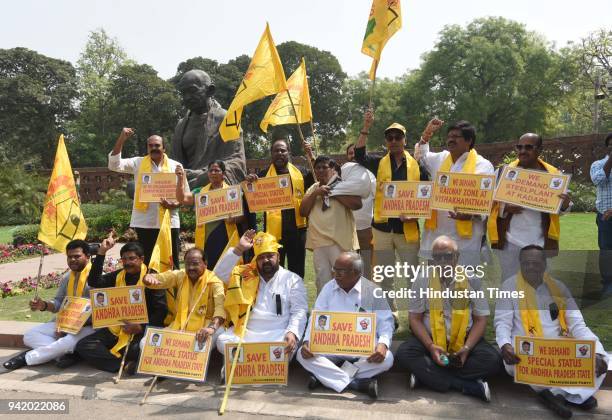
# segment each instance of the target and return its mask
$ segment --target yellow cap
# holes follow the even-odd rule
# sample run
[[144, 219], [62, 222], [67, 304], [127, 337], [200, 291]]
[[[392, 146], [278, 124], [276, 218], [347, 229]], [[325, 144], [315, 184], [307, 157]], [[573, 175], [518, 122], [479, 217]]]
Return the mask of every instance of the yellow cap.
[[278, 249], [283, 246], [277, 243], [276, 237], [272, 235], [265, 232], [258, 232], [254, 238], [254, 244], [253, 249], [256, 257], [263, 253], [278, 252]]
[[384, 133], [386, 134], [389, 130], [396, 129], [401, 131], [404, 135], [406, 134], [406, 130], [404, 126], [398, 123], [394, 123], [385, 129]]

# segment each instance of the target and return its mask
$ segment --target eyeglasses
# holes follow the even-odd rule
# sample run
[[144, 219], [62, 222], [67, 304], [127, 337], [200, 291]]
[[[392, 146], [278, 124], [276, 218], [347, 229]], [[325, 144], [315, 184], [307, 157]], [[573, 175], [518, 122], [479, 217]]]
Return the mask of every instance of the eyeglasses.
[[393, 135], [394, 134], [389, 134], [385, 136], [385, 139], [390, 142], [397, 141], [402, 141], [405, 137], [405, 136], [401, 134], [397, 134]]
[[454, 252], [450, 252], [448, 253], [433, 253], [432, 258], [436, 261], [453, 261], [453, 258], [454, 260], [456, 254]]
[[531, 144], [526, 144], [524, 145], [518, 144], [514, 146], [517, 151], [521, 151], [523, 150], [527, 151], [531, 151], [535, 149], [535, 146]]

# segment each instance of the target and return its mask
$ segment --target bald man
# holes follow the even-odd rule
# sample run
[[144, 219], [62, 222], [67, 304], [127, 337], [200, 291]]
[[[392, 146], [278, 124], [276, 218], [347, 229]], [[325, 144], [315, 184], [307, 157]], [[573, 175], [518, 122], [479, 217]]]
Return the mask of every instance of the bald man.
[[[491, 216], [488, 220], [488, 233], [492, 248], [496, 249], [502, 272], [502, 281], [516, 274], [519, 269], [519, 253], [521, 248], [532, 244], [543, 247], [549, 256], [557, 255], [559, 248], [559, 237], [560, 233], [559, 216], [570, 211], [572, 205], [569, 194], [561, 192], [559, 196], [562, 201], [559, 214], [551, 214], [525, 208], [520, 206], [496, 202], [493, 207]], [[558, 169], [545, 162], [540, 158], [543, 148], [542, 136], [534, 133], [527, 133], [521, 136], [515, 147], [518, 158], [507, 166], [552, 173], [560, 173]]]
[[490, 313], [486, 296], [482, 292], [479, 279], [466, 277], [458, 264], [459, 254], [457, 243], [448, 236], [440, 236], [432, 242], [432, 258], [426, 267], [425, 276], [419, 277], [412, 289], [417, 295], [409, 301], [409, 323], [413, 335], [400, 345], [395, 356], [398, 363], [401, 367], [410, 371], [410, 387], [414, 388], [419, 383], [439, 392], [454, 390], [490, 402], [490, 391], [486, 378], [496, 375], [501, 368], [501, 356], [484, 338], [488, 317]]
[[[158, 135], [152, 135], [147, 140], [147, 155], [143, 157], [122, 158], [122, 150], [125, 142], [133, 136], [135, 132], [133, 128], [123, 128], [113, 148], [108, 157], [108, 168], [112, 171], [133, 174], [136, 187], [130, 224], [136, 231], [140, 242], [143, 246], [145, 254], [144, 264], [148, 265], [159, 231], [161, 219], [159, 210], [160, 206], [171, 211], [172, 253], [175, 267], [179, 268], [179, 232], [180, 224], [178, 208], [180, 204], [175, 200], [167, 200], [162, 198], [159, 203], [144, 203], [139, 200], [139, 194], [140, 188], [147, 173], [173, 173], [180, 162], [169, 159], [165, 152], [164, 142], [162, 137]], [[189, 187], [185, 184], [185, 191], [189, 193]]]

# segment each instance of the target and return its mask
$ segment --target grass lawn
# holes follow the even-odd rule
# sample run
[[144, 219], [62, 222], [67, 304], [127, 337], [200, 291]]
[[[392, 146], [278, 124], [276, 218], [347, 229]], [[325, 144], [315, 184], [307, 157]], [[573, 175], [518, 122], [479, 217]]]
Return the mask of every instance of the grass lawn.
[[[34, 298], [34, 291], [21, 295], [0, 299], [0, 320], [28, 321], [31, 322], [47, 322], [53, 318], [53, 314], [49, 312], [30, 311], [28, 302]], [[51, 300], [55, 295], [57, 291], [57, 287], [50, 289], [41, 289], [39, 292], [39, 297], [46, 300]]]
[[597, 235], [598, 237], [597, 227], [595, 221], [595, 213], [571, 213], [560, 218], [561, 229], [560, 250], [598, 250]]
[[0, 227], [0, 244], [11, 244], [13, 240], [12, 234], [14, 230], [21, 226], [4, 226]]

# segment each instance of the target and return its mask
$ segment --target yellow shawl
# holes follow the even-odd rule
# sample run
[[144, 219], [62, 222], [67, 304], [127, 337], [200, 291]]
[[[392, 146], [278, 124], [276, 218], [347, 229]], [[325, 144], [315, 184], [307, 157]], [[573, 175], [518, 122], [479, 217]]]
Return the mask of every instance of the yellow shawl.
[[210, 320], [214, 311], [214, 306], [209, 308], [209, 300], [212, 295], [211, 291], [213, 283], [224, 284], [212, 271], [206, 270], [194, 286], [185, 272], [183, 276], [182, 282], [177, 294], [176, 304], [175, 308], [176, 315], [169, 327], [171, 329], [192, 332], [196, 332], [203, 327], [206, 320]]
[[[535, 337], [544, 337], [542, 328], [535, 290], [524, 278], [521, 271], [517, 275], [517, 289], [525, 293], [524, 298], [518, 300], [521, 319], [525, 333]], [[569, 333], [565, 314], [566, 310], [566, 303], [565, 298], [556, 283], [548, 273], [544, 273], [544, 283], [547, 287], [554, 301], [557, 305], [559, 309], [559, 314], [558, 318], [560, 323], [561, 330], [561, 336], [567, 336]]]
[[[446, 322], [445, 324], [443, 299], [435, 297], [429, 299], [430, 307], [430, 326], [433, 342], [444, 349], [453, 353], [457, 352], [464, 346], [470, 317], [469, 299], [465, 297], [457, 299], [452, 299], [452, 309], [451, 326], [450, 343], [447, 342]], [[429, 286], [437, 293], [441, 290], [441, 281], [436, 273], [430, 280]], [[454, 291], [462, 291], [466, 290], [469, 283], [467, 279], [460, 282], [455, 281]]]
[[[152, 173], [153, 163], [152, 159], [149, 154], [143, 158], [139, 167], [138, 172], [136, 176], [136, 180], [134, 200], [134, 208], [139, 211], [145, 212], [148, 208], [149, 203], [145, 202], [140, 202], [140, 190], [142, 181], [143, 173]], [[161, 172], [170, 173], [169, 160], [166, 154], [164, 153], [161, 164]], [[159, 209], [159, 219], [161, 223], [163, 215], [163, 208], [160, 204]]]
[[244, 318], [247, 313], [248, 308], [253, 305], [256, 299], [260, 280], [255, 259], [251, 263], [234, 267], [231, 274], [225, 300], [225, 308], [228, 316], [228, 320], [234, 324], [234, 333], [239, 336], [243, 336], [245, 329]]
[[[304, 179], [299, 169], [290, 163], [288, 163], [288, 168], [293, 190], [293, 198], [295, 213], [296, 226], [299, 228], [305, 227], [307, 223], [305, 218], [301, 216], [299, 210], [304, 193]], [[279, 210], [265, 212], [266, 222], [266, 232], [276, 237], [279, 242], [282, 238], [282, 211]], [[266, 176], [267, 177], [277, 176], [277, 173], [273, 164], [271, 164]]]
[[76, 293], [74, 293], [74, 284], [76, 275], [74, 271], [71, 271], [70, 274], [67, 287], [67, 296], [76, 297], [82, 297], [83, 290], [87, 281], [88, 276], [92, 266], [91, 262], [88, 262], [84, 269], [80, 272]]

